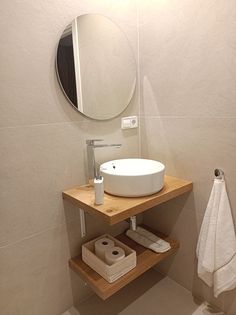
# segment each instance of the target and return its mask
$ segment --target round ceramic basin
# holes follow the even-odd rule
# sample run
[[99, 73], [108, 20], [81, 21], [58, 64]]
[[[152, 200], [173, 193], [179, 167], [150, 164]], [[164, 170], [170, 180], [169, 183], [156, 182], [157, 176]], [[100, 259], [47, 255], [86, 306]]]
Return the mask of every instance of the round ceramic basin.
[[147, 159], [132, 158], [128, 159], [124, 159], [114, 160], [104, 163], [100, 167], [100, 172], [104, 179], [104, 188], [107, 193], [114, 195], [128, 197], [137, 197], [149, 195], [153, 194], [159, 191], [163, 188], [164, 184], [164, 176], [165, 166], [161, 163], [157, 161]]

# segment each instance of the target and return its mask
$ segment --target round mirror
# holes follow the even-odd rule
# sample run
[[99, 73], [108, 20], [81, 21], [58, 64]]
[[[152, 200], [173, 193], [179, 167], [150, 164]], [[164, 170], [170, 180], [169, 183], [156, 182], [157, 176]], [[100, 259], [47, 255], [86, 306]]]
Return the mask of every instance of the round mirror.
[[103, 16], [94, 14], [86, 14], [76, 18], [67, 26], [62, 35], [58, 45], [56, 65], [59, 82], [64, 93], [71, 104], [80, 112], [88, 117], [100, 120], [104, 120], [112, 118], [120, 114], [127, 106], [131, 100], [135, 89], [136, 81], [136, 65], [133, 53], [127, 38], [118, 26], [109, 19]]

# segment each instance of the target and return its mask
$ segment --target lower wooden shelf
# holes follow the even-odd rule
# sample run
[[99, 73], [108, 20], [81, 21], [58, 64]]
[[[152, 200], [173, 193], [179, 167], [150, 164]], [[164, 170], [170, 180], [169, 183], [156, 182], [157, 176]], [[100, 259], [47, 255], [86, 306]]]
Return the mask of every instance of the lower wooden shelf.
[[81, 255], [70, 259], [69, 261], [69, 265], [71, 269], [80, 275], [83, 280], [89, 284], [96, 294], [104, 300], [111, 296], [122, 288], [141, 275], [146, 271], [169, 256], [176, 252], [179, 247], [179, 242], [168, 237], [158, 232], [153, 230], [146, 226], [143, 227], [169, 242], [171, 245], [171, 249], [165, 253], [159, 254], [152, 251], [138, 244], [132, 240], [127, 237], [124, 233], [116, 236], [116, 238], [136, 251], [137, 255], [137, 266], [129, 272], [114, 282], [113, 283], [109, 283], [97, 273], [86, 264], [82, 260]]

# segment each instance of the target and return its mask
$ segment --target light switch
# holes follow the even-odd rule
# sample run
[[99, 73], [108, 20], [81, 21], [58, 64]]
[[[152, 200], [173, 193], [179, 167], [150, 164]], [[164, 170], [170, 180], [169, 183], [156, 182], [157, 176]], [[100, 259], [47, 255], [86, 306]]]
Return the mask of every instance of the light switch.
[[138, 126], [138, 117], [136, 116], [132, 116], [128, 117], [122, 117], [121, 120], [121, 127], [122, 129], [126, 129], [137, 128]]

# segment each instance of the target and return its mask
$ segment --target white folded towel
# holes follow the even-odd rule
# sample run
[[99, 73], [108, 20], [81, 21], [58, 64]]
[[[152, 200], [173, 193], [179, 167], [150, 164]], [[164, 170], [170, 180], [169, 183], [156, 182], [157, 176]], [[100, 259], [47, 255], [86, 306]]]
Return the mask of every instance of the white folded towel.
[[224, 179], [215, 179], [207, 207], [205, 213], [201, 228], [197, 246], [198, 268], [198, 276], [209, 286], [214, 288], [214, 296], [217, 297], [221, 293], [232, 289], [236, 287], [236, 242], [235, 233], [231, 210], [226, 190]]

